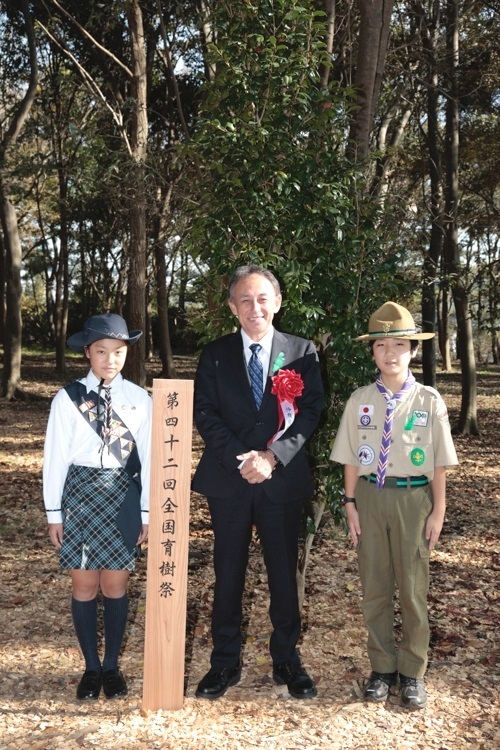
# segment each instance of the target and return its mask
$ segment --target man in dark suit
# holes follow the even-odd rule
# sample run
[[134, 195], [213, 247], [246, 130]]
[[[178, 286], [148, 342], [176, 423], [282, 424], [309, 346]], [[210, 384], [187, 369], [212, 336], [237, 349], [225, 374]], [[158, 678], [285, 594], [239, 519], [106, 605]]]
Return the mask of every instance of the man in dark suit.
[[317, 692], [314, 683], [302, 666], [296, 649], [301, 627], [296, 580], [299, 529], [304, 502], [314, 492], [304, 444], [317, 426], [325, 402], [315, 346], [307, 340], [278, 332], [273, 326], [273, 318], [282, 305], [279, 282], [271, 272], [258, 266], [245, 266], [237, 269], [230, 282], [229, 305], [242, 330], [216, 339], [203, 348], [195, 380], [195, 422], [206, 445], [193, 480], [193, 489], [207, 496], [214, 533], [214, 565], [216, 577], [212, 618], [213, 647], [210, 670], [197, 686], [196, 697], [217, 699], [240, 680], [242, 599], [252, 528], [255, 524], [263, 549], [270, 593], [270, 616], [273, 628], [270, 644], [274, 681], [286, 685], [294, 698], [312, 698]]

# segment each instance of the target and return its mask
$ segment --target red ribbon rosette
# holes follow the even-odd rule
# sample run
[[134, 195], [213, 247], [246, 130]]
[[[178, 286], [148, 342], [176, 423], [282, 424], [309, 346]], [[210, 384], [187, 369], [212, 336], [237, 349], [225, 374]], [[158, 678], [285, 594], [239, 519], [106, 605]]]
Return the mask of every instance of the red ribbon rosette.
[[296, 398], [302, 395], [304, 387], [304, 383], [301, 375], [294, 370], [280, 369], [276, 375], [272, 376], [272, 388], [271, 393], [277, 396], [279, 402], [287, 401], [294, 404], [295, 413], [299, 412], [294, 402]]
[[[295, 414], [298, 414], [298, 408], [295, 402], [296, 398], [302, 395], [304, 388], [304, 383], [301, 375], [294, 370], [280, 369], [272, 378], [272, 388], [271, 393], [277, 396], [278, 404], [278, 412], [279, 416], [278, 431], [268, 443], [269, 446], [282, 435], [294, 421]], [[284, 422], [285, 426], [281, 429]]]

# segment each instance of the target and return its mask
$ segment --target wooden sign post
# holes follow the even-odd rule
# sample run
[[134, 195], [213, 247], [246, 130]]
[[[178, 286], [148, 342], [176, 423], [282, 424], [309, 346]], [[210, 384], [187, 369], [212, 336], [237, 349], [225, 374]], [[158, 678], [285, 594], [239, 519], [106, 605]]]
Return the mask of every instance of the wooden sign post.
[[177, 710], [183, 707], [188, 554], [189, 540], [189, 515], [193, 414], [193, 380], [153, 379], [153, 403], [151, 465], [150, 516], [147, 569], [143, 702], [143, 710]]

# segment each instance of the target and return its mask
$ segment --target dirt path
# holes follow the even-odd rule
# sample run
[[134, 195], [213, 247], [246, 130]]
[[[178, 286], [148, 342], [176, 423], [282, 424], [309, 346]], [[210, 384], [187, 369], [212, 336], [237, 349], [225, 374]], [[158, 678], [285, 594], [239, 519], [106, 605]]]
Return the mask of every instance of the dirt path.
[[[52, 375], [50, 359], [25, 359], [25, 387], [44, 399], [0, 405], [0, 649], [2, 668], [0, 679], [0, 750], [44, 750], [90, 748], [105, 750], [211, 750], [260, 748], [294, 750], [369, 748], [422, 749], [492, 748], [500, 746], [499, 715], [500, 666], [498, 587], [499, 552], [497, 523], [500, 477], [497, 444], [500, 427], [500, 373], [479, 378], [479, 408], [483, 433], [481, 439], [456, 439], [461, 465], [451, 476], [447, 520], [439, 547], [433, 555], [430, 606], [433, 648], [427, 677], [429, 708], [412, 714], [401, 708], [395, 695], [384, 705], [364, 705], [359, 688], [368, 672], [356, 560], [342, 532], [325, 523], [315, 543], [308, 573], [303, 636], [300, 646], [303, 660], [317, 681], [320, 696], [312, 701], [297, 701], [272, 684], [267, 646], [268, 628], [266, 578], [257, 541], [252, 545], [245, 609], [247, 638], [243, 658], [242, 682], [215, 703], [194, 699], [195, 685], [207, 669], [210, 647], [209, 624], [213, 579], [211, 564], [211, 535], [203, 499], [193, 494], [189, 574], [185, 704], [181, 711], [141, 714], [146, 560], [142, 560], [132, 580], [130, 621], [121, 665], [129, 681], [129, 697], [121, 702], [106, 702], [104, 698], [91, 705], [77, 703], [73, 695], [83, 666], [70, 620], [68, 577], [60, 572], [48, 540], [41, 498], [41, 458], [50, 398], [61, 384]], [[439, 385], [453, 417], [458, 409], [459, 377], [441, 375]], [[189, 373], [190, 360], [179, 360], [179, 366]]]

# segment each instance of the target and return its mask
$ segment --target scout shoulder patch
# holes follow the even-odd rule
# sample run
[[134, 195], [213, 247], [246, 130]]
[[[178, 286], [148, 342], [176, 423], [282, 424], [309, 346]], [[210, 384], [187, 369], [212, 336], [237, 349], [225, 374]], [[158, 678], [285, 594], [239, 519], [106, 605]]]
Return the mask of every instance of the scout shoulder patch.
[[437, 413], [437, 418], [441, 421], [447, 421], [448, 419], [448, 414], [446, 405], [442, 402], [441, 402], [438, 408]]

